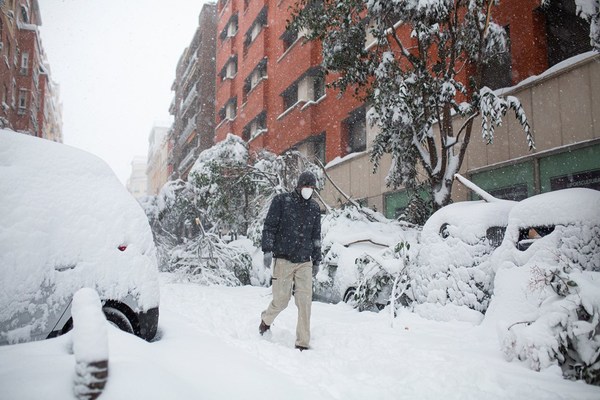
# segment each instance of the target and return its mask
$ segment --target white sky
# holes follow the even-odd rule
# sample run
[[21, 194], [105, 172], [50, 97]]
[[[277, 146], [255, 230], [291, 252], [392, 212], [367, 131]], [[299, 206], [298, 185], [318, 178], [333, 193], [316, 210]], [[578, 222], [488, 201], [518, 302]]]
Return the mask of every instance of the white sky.
[[149, 132], [155, 124], [169, 126], [172, 118], [167, 111], [173, 95], [170, 88], [175, 76], [176, 63], [185, 48], [190, 43], [198, 23], [198, 17], [204, 0], [39, 0], [42, 17], [41, 37], [50, 65], [53, 80], [60, 85], [60, 96], [63, 106], [63, 136], [66, 144], [86, 150], [104, 159], [112, 168], [122, 182], [126, 182], [131, 172], [131, 162], [135, 156], [147, 156]]

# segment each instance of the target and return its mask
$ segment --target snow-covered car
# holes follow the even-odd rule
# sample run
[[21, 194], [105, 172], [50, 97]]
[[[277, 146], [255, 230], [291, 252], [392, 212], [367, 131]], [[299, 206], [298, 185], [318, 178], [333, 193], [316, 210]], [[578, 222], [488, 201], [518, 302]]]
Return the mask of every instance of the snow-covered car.
[[560, 364], [565, 375], [578, 379], [588, 376], [598, 376], [598, 349], [600, 345], [600, 264], [600, 191], [581, 188], [572, 188], [545, 193], [522, 200], [511, 210], [504, 240], [491, 257], [491, 265], [495, 268], [494, 295], [485, 316], [483, 324], [499, 334], [503, 350], [509, 359], [515, 358], [527, 362], [531, 368], [539, 370], [556, 363]]
[[423, 228], [417, 262], [418, 267], [411, 272], [411, 296], [419, 303], [437, 303], [444, 304], [451, 303], [484, 312], [488, 305], [490, 294], [489, 290], [493, 277], [490, 265], [485, 262], [496, 248], [501, 244], [508, 221], [509, 212], [517, 203], [513, 201], [494, 199], [487, 201], [467, 201], [450, 204], [437, 211], [428, 219]]
[[367, 209], [360, 211], [355, 207], [347, 207], [343, 209], [333, 211], [325, 217], [322, 223], [323, 248], [324, 256], [313, 282], [313, 299], [324, 302], [335, 303], [343, 301], [347, 302], [353, 300], [361, 277], [360, 268], [357, 261], [367, 257], [374, 257], [378, 259], [379, 255], [400, 242], [416, 243], [418, 239], [419, 229], [410, 225], [397, 221], [387, 219], [382, 215]]
[[83, 286], [95, 289], [102, 300], [104, 313], [109, 321], [120, 328], [148, 340], [155, 336], [158, 322], [159, 290], [156, 251], [148, 221], [141, 207], [118, 180], [108, 165], [89, 153], [61, 144], [6, 130], [0, 130], [0, 243], [0, 344], [15, 343], [47, 338], [66, 332], [72, 325], [70, 309], [74, 293]]

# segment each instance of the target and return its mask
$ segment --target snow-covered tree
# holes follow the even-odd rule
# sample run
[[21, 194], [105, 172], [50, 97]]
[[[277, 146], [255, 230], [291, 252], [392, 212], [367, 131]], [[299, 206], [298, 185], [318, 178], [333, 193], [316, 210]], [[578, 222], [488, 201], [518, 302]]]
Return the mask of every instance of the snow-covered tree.
[[[494, 137], [494, 127], [499, 125], [507, 112], [513, 110], [524, 131], [529, 149], [535, 147], [527, 119], [518, 99], [510, 96], [502, 99], [482, 84], [482, 71], [486, 65], [507, 51], [505, 31], [492, 20], [498, 0], [433, 0], [425, 1], [353, 0], [298, 0], [293, 9], [293, 17], [287, 29], [303, 33], [308, 40], [320, 40], [323, 47], [323, 66], [327, 73], [336, 73], [332, 86], [343, 91], [350, 90], [370, 105], [369, 121], [381, 129], [373, 144], [371, 158], [376, 169], [384, 153], [391, 154], [393, 163], [387, 177], [388, 186], [417, 188], [419, 171], [425, 171], [435, 208], [449, 204], [454, 174], [459, 171], [472, 135], [475, 116], [482, 118], [481, 135], [490, 144]], [[462, 118], [460, 129], [455, 127], [455, 118]]]
[[263, 151], [251, 156], [247, 144], [237, 136], [229, 135], [225, 140], [202, 152], [192, 168], [187, 181], [179, 180], [167, 182], [156, 197], [150, 196], [141, 201], [151, 224], [158, 250], [161, 270], [178, 273], [183, 278], [204, 284], [236, 285], [263, 281], [252, 274], [252, 258], [245, 247], [230, 243], [223, 238], [233, 239], [240, 235], [249, 236], [255, 246], [259, 245], [264, 219], [273, 196], [283, 191], [293, 189], [301, 172], [308, 169], [320, 175], [317, 167], [297, 152], [289, 152], [279, 156]]

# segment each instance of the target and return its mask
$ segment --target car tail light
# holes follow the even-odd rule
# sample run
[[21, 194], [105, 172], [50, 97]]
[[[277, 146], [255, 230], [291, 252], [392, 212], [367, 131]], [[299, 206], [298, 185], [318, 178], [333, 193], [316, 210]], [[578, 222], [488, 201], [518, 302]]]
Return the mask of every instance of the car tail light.
[[122, 252], [126, 250], [127, 248], [127, 246], [125, 245], [119, 245], [118, 248], [118, 250], [122, 251]]

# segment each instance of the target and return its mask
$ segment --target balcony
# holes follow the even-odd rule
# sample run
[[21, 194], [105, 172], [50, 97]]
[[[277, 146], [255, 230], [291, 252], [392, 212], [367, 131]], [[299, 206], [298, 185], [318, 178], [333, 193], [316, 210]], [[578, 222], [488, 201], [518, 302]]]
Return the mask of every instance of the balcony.
[[198, 92], [197, 93], [197, 88], [194, 86], [187, 96], [183, 102], [181, 106], [181, 115], [185, 115], [187, 111], [187, 109], [197, 96]]
[[196, 124], [193, 118], [189, 119], [187, 124], [177, 141], [177, 145], [178, 147], [182, 147], [194, 131], [196, 127]]
[[179, 164], [178, 169], [179, 173], [187, 170], [196, 159], [196, 152], [194, 148], [192, 148], [188, 154], [183, 158]]

